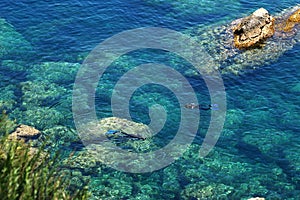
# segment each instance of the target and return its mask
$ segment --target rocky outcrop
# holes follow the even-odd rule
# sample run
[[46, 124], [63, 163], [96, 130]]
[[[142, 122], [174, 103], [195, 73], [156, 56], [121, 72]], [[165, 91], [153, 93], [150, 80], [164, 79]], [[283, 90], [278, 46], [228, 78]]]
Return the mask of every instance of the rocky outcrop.
[[296, 24], [300, 22], [300, 9], [297, 10], [287, 19], [286, 24], [284, 28], [284, 31], [287, 32], [291, 31], [294, 27]]
[[18, 126], [17, 127], [13, 132], [9, 134], [7, 138], [6, 137], [2, 138], [4, 140], [0, 141], [0, 161], [7, 155], [6, 152], [1, 151], [2, 150], [10, 146], [18, 145], [16, 146], [19, 147], [14, 150], [16, 150], [16, 154], [22, 154], [26, 153], [30, 158], [32, 158], [38, 154], [39, 154], [39, 158], [36, 160], [37, 166], [41, 163], [44, 158], [49, 156], [48, 153], [43, 151], [30, 143], [29, 142], [33, 141], [39, 138], [41, 134], [41, 132], [33, 127], [26, 125], [22, 125], [22, 124]]
[[[234, 28], [240, 24], [244, 18], [235, 20], [231, 23], [225, 24], [225, 25], [220, 22], [207, 26], [202, 25], [195, 27], [187, 32], [188, 33], [195, 38], [196, 42], [204, 47], [206, 51], [212, 58], [213, 62], [209, 62], [205, 65], [202, 65], [198, 68], [208, 73], [213, 69], [218, 69], [221, 73], [225, 74], [229, 73], [238, 74], [242, 73], [246, 70], [256, 69], [269, 64], [275, 61], [285, 52], [293, 48], [295, 44], [299, 43], [300, 39], [300, 32], [299, 30], [300, 26], [296, 25], [293, 28], [291, 32], [284, 32], [285, 23], [296, 11], [300, 9], [300, 5], [287, 9], [273, 15], [276, 20], [275, 27], [275, 34], [271, 37], [264, 40], [262, 48], [252, 48], [242, 49], [236, 48], [234, 40]], [[196, 55], [204, 60], [207, 60], [207, 54], [200, 55]], [[193, 72], [187, 72], [187, 76], [193, 76]], [[262, 44], [261, 41], [256, 45]], [[194, 52], [198, 52], [196, 48]]]
[[24, 125], [19, 125], [15, 131], [9, 135], [9, 139], [14, 140], [24, 140], [26, 143], [29, 140], [33, 140], [38, 138], [41, 134], [42, 133], [38, 130], [30, 126]]
[[234, 43], [236, 47], [240, 49], [245, 48], [247, 48], [260, 45], [264, 40], [272, 36], [275, 32], [275, 20], [268, 12], [268, 11], [263, 8], [259, 8], [261, 9], [256, 10], [253, 14], [247, 17], [243, 18], [239, 24], [233, 28], [234, 38]]

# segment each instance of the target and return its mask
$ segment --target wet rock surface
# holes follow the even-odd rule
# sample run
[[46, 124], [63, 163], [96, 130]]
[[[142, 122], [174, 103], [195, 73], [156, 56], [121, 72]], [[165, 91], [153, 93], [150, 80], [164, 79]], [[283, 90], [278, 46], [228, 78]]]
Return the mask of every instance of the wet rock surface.
[[235, 47], [240, 48], [247, 48], [259, 45], [262, 42], [273, 35], [275, 31], [275, 20], [268, 12], [268, 11], [263, 8], [259, 8], [261, 9], [256, 10], [253, 14], [247, 17], [243, 18], [239, 24], [233, 28], [234, 37], [234, 41]]
[[287, 19], [286, 24], [284, 30], [284, 31], [288, 32], [291, 31], [294, 27], [294, 26], [300, 22], [300, 9], [297, 10]]

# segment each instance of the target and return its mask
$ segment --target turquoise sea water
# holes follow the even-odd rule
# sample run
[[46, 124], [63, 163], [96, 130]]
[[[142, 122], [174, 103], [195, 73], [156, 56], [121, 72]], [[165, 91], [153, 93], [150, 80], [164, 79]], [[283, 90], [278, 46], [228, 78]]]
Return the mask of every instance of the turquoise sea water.
[[[35, 1], [0, 1], [0, 108], [8, 111], [10, 117], [16, 119], [20, 123], [31, 125], [39, 129], [52, 140], [46, 148], [51, 151], [61, 150], [66, 157], [74, 150], [78, 157], [72, 162], [67, 164], [63, 162], [62, 169], [72, 172], [72, 187], [76, 188], [88, 180], [93, 199], [247, 199], [253, 197], [264, 197], [268, 199], [300, 199], [300, 193], [300, 71], [300, 43], [295, 44], [292, 49], [286, 51], [275, 61], [263, 64], [255, 69], [250, 68], [239, 75], [229, 74], [222, 75], [226, 90], [227, 102], [227, 111], [225, 125], [217, 144], [211, 153], [203, 159], [198, 157], [199, 147], [207, 130], [210, 119], [210, 111], [201, 111], [200, 128], [193, 143], [183, 156], [167, 167], [151, 173], [135, 174], [120, 172], [90, 158], [85, 152], [82, 144], [76, 134], [72, 112], [72, 90], [76, 74], [82, 63], [91, 50], [106, 39], [120, 32], [135, 28], [148, 27], [160, 27], [172, 29], [183, 33], [202, 25], [209, 28], [213, 23], [226, 24], [237, 18], [246, 16], [258, 8], [265, 7], [272, 15], [297, 5], [297, 1], [231, 1], [145, 0], [78, 1]], [[165, 145], [170, 142], [178, 128], [180, 120], [180, 112], [178, 100], [170, 91], [160, 86], [146, 85], [136, 91], [130, 102], [131, 117], [137, 122], [150, 123], [149, 106], [156, 104], [163, 105], [168, 114], [165, 126], [151, 141], [121, 141], [122, 145], [148, 151]], [[192, 67], [180, 57], [160, 51], [137, 51], [121, 57], [114, 62], [102, 79], [97, 88], [95, 101], [98, 119], [112, 116], [110, 104], [110, 100], [114, 86], [121, 76], [130, 69], [139, 64], [155, 62], [171, 66], [184, 74]], [[189, 81], [197, 93], [197, 97], [202, 104], [210, 104], [209, 93], [201, 76], [187, 75]]]

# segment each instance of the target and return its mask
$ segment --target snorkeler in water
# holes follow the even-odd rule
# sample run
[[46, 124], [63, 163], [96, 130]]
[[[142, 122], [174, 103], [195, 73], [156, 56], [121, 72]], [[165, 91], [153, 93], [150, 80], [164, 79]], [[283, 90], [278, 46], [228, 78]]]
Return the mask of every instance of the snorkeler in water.
[[208, 106], [203, 106], [199, 104], [191, 103], [190, 104], [186, 104], [185, 107], [185, 108], [189, 109], [193, 109], [208, 110], [218, 110], [218, 104], [211, 104], [213, 105], [209, 104]]

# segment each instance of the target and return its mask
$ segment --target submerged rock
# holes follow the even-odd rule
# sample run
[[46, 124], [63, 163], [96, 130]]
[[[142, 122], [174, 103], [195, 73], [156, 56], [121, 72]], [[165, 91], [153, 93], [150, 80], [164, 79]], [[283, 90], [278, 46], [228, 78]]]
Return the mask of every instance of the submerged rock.
[[4, 19], [0, 18], [0, 59], [4, 59], [11, 58], [16, 59], [16, 57], [27, 59], [31, 57], [33, 50], [33, 48], [29, 42], [19, 33], [15, 30], [15, 28]]
[[78, 169], [81, 171], [89, 172], [91, 176], [92, 173], [93, 174], [98, 173], [99, 162], [97, 166], [97, 161], [94, 157], [96, 156], [94, 155], [92, 155], [91, 152], [84, 151], [80, 151], [78, 154], [71, 156], [63, 161], [62, 163], [62, 167], [64, 167], [72, 169]]
[[181, 197], [186, 200], [191, 199], [230, 199], [233, 197], [234, 189], [233, 187], [227, 185], [215, 183], [209, 184], [203, 181], [194, 184], [190, 184], [187, 186], [185, 188], [181, 193]]
[[75, 145], [76, 143], [76, 147], [80, 147], [80, 140], [77, 134], [76, 135], [76, 130], [72, 129], [71, 127], [59, 125], [55, 125], [50, 128], [46, 129], [43, 130], [43, 137], [40, 137], [38, 142], [44, 144], [45, 144], [49, 147], [50, 147], [54, 150], [59, 150], [59, 148], [70, 146], [73, 144]]
[[[282, 148], [287, 145], [292, 138], [292, 134], [288, 131], [282, 131], [274, 129], [258, 129], [256, 130], [247, 131], [243, 133], [242, 132], [243, 138], [241, 139], [245, 142], [244, 145], [248, 144], [256, 148], [264, 155], [269, 155], [276, 156], [276, 152]], [[254, 155], [254, 150], [253, 153]]]
[[9, 111], [14, 109], [17, 105], [17, 98], [15, 94], [16, 86], [17, 85], [8, 85], [4, 87], [1, 87], [0, 98], [0, 110], [4, 110]]
[[258, 45], [263, 41], [273, 35], [275, 31], [275, 20], [268, 12], [268, 11], [263, 8], [259, 8], [261, 9], [256, 10], [253, 14], [247, 17], [243, 18], [239, 24], [233, 28], [234, 38], [234, 43], [237, 48], [247, 48]]
[[46, 62], [38, 64], [32, 66], [29, 70], [30, 70], [30, 72], [26, 77], [27, 79], [32, 80], [40, 81], [44, 82], [47, 81], [52, 84], [53, 83], [57, 84], [60, 86], [69, 86], [69, 85], [74, 83], [76, 75], [77, 72], [81, 65], [78, 63], [58, 62]]
[[49, 107], [53, 105], [55, 103], [60, 100], [61, 97], [66, 95], [67, 93], [68, 95], [68, 90], [65, 88], [56, 84], [49, 82], [47, 80], [42, 82], [36, 81], [31, 81], [21, 82], [19, 86], [20, 87], [22, 92], [22, 96], [19, 98], [22, 98], [22, 106], [26, 108], [27, 110], [38, 105], [40, 106], [38, 107]]
[[152, 132], [150, 128], [146, 125], [141, 123], [137, 123], [129, 120], [115, 117], [108, 117], [110, 118], [105, 118], [100, 121], [99, 125], [106, 135], [114, 135], [123, 134], [127, 136], [140, 139], [144, 139], [148, 138], [152, 136]]
[[[153, 148], [153, 144], [151, 144], [153, 134], [151, 129], [147, 125], [129, 120], [116, 117], [107, 117], [109, 118], [104, 118], [99, 121], [91, 122], [85, 124], [80, 127], [81, 130], [79, 136], [85, 146], [97, 145], [108, 142], [116, 142], [123, 148], [129, 149], [133, 149], [134, 151], [143, 152]], [[100, 146], [96, 148], [97, 150]]]

